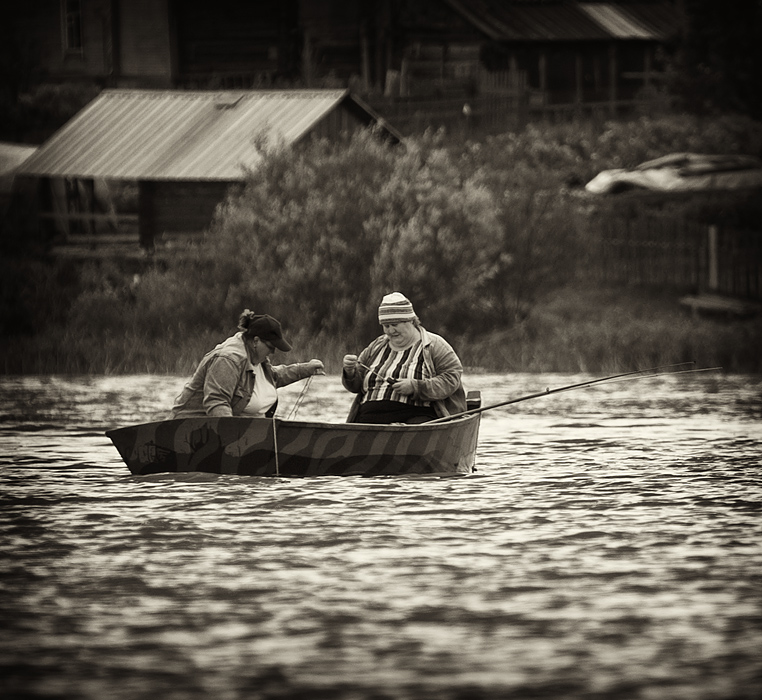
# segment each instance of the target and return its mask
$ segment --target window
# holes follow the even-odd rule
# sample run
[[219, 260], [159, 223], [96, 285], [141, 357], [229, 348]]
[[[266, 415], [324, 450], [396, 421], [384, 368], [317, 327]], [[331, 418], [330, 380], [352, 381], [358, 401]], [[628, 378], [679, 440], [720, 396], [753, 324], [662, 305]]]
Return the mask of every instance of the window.
[[62, 18], [63, 46], [66, 53], [81, 53], [83, 49], [81, 21], [81, 0], [61, 0]]

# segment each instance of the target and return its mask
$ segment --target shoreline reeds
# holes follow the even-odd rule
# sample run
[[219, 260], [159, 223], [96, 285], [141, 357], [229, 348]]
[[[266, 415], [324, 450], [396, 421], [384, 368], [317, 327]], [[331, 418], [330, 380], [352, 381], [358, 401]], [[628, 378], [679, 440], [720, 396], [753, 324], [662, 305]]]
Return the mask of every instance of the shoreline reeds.
[[[695, 316], [686, 308], [681, 308], [672, 295], [644, 294], [642, 290], [565, 289], [537, 306], [529, 317], [520, 323], [487, 332], [446, 337], [470, 371], [493, 373], [607, 373], [693, 360], [700, 366], [721, 366], [726, 372], [762, 374], [762, 324], [758, 318], [744, 319]], [[41, 374], [96, 375], [148, 374], [189, 375], [203, 355], [235, 330], [189, 333], [184, 337], [148, 337], [133, 330], [100, 334], [95, 327], [88, 334], [72, 329], [4, 341], [0, 347], [0, 371], [7, 375]], [[324, 361], [328, 375], [340, 373], [343, 354], [357, 352], [373, 338], [315, 336], [289, 328], [285, 318], [286, 333], [295, 350], [275, 355], [274, 363], [300, 362], [316, 357]], [[424, 310], [419, 310], [424, 324], [435, 333], [439, 329], [427, 325]]]

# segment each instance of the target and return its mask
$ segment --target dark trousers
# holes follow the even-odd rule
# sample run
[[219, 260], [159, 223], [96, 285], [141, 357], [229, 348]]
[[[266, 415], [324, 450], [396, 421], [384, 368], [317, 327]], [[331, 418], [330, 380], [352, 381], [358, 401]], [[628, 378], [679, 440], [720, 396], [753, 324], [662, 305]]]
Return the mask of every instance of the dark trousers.
[[382, 424], [399, 423], [421, 423], [438, 418], [433, 406], [418, 406], [396, 401], [383, 400], [363, 402], [360, 406], [357, 415], [353, 422], [360, 423]]

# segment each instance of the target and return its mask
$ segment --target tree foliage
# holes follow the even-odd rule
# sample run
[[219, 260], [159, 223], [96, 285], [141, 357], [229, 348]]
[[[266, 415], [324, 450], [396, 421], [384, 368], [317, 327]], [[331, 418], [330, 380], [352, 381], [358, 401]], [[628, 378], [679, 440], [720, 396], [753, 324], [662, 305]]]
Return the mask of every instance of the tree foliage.
[[356, 329], [367, 335], [375, 330], [375, 311], [382, 295], [396, 289], [409, 295], [425, 318], [456, 333], [472, 327], [488, 303], [490, 287], [500, 272], [504, 233], [501, 219], [502, 203], [478, 169], [463, 170], [433, 136], [402, 149], [391, 149], [364, 132], [341, 146], [318, 140], [296, 153], [277, 148], [268, 153], [262, 168], [251, 174], [245, 187], [231, 196], [222, 208], [213, 231], [215, 265], [219, 276], [228, 278], [228, 304], [253, 304], [283, 317], [314, 334], [346, 333]]
[[684, 32], [676, 43], [670, 63], [669, 88], [681, 101], [684, 107], [694, 113], [719, 112], [732, 112], [746, 114], [757, 119], [762, 118], [762, 96], [759, 89], [762, 84], [762, 3], [758, 0], [735, 0], [731, 3], [724, 3], [713, 0], [682, 0], [685, 20]]

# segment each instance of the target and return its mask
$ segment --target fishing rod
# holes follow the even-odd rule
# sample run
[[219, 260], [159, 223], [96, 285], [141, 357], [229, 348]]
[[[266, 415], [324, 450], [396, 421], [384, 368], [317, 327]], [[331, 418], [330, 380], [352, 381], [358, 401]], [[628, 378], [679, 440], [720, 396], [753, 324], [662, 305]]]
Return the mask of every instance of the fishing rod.
[[[600, 383], [628, 377], [632, 379], [653, 377], [658, 376], [660, 371], [672, 368], [696, 364], [695, 361], [691, 361], [632, 371], [557, 388], [552, 389], [547, 388], [543, 391], [483, 407], [473, 409], [436, 419], [426, 424], [431, 424], [445, 422], [456, 418], [479, 413], [504, 406], [569, 390], [588, 387]], [[676, 374], [699, 372], [721, 369], [721, 366], [712, 368], [683, 370], [669, 373]]]
[[666, 375], [671, 376], [693, 373], [698, 373], [712, 371], [722, 370], [721, 365], [716, 367], [702, 368], [696, 369], [682, 370], [665, 373], [661, 373], [649, 374], [641, 376], [625, 377], [612, 379], [610, 383], [615, 383], [644, 378], [649, 378]]
[[357, 360], [357, 364], [365, 369], [375, 375], [382, 380], [390, 384], [394, 384], [396, 380], [392, 378], [383, 376], [374, 370], [370, 367], [358, 361]]

